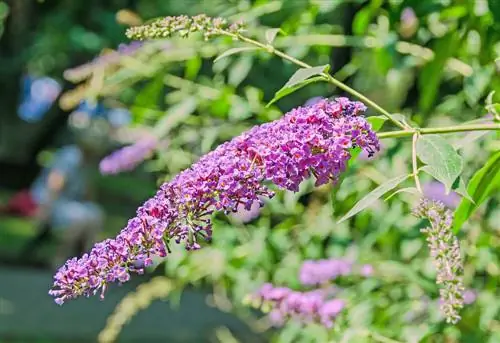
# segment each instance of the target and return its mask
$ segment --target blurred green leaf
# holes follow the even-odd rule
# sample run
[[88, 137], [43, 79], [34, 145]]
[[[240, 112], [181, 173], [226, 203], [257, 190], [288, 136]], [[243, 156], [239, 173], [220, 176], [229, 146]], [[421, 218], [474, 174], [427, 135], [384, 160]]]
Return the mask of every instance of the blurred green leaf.
[[494, 23], [496, 24], [500, 23], [500, 1], [496, 0], [488, 0], [488, 6], [491, 13], [494, 19]]
[[368, 26], [375, 15], [379, 7], [383, 4], [383, 0], [373, 0], [366, 6], [360, 10], [358, 10], [354, 18], [352, 26], [353, 33], [356, 35], [363, 35], [366, 33]]
[[253, 61], [253, 57], [248, 55], [240, 56], [240, 57], [235, 64], [231, 66], [228, 74], [228, 83], [236, 87], [247, 77], [252, 67]]
[[138, 92], [131, 110], [133, 117], [135, 123], [140, 123], [149, 118], [154, 117], [162, 113], [159, 109], [159, 102], [162, 97], [165, 86], [163, 80], [164, 76], [161, 72], [152, 80]]
[[155, 131], [158, 136], [163, 136], [167, 134], [170, 130], [176, 126], [187, 117], [196, 110], [198, 103], [197, 99], [194, 97], [187, 97], [181, 102], [173, 106], [167, 110], [165, 116], [159, 120], [155, 127]]
[[402, 175], [395, 178], [389, 180], [380, 185], [364, 197], [345, 215], [337, 222], [340, 223], [350, 218], [371, 205], [384, 194], [396, 187], [412, 175]]
[[455, 150], [445, 139], [438, 135], [426, 135], [419, 138], [416, 145], [417, 155], [421, 161], [427, 165], [427, 166], [421, 169], [431, 175], [446, 186], [446, 194], [450, 191], [453, 184], [463, 170], [463, 162], [462, 158]]
[[198, 74], [199, 71], [202, 65], [202, 59], [198, 56], [194, 56], [193, 58], [189, 59], [186, 63], [185, 72], [184, 74], [186, 79], [189, 79], [194, 80]]
[[490, 84], [491, 79], [494, 73], [494, 67], [491, 65], [487, 66], [482, 66], [476, 69], [472, 75], [464, 78], [464, 91], [466, 100], [469, 106], [473, 106], [477, 104], [480, 99], [484, 94]]
[[463, 224], [482, 203], [496, 190], [500, 187], [500, 151], [492, 155], [483, 167], [476, 172], [468, 184], [467, 191], [475, 202], [474, 204], [466, 198], [463, 198], [461, 202], [455, 211], [453, 228], [455, 232], [458, 232]]
[[272, 44], [274, 41], [278, 33], [283, 32], [280, 28], [273, 28], [265, 31], [265, 34], [266, 40], [268, 44]]
[[224, 58], [232, 55], [244, 52], [253, 51], [261, 49], [262, 48], [256, 47], [239, 47], [235, 48], [232, 48], [227, 50], [220, 55], [215, 58], [214, 63], [215, 63]]
[[418, 80], [418, 86], [420, 94], [419, 101], [419, 107], [422, 112], [426, 113], [431, 109], [439, 93], [439, 88], [445, 67], [446, 62], [454, 53], [458, 47], [460, 40], [459, 32], [453, 32], [435, 41], [432, 48], [434, 52], [434, 56], [433, 60], [425, 65]]

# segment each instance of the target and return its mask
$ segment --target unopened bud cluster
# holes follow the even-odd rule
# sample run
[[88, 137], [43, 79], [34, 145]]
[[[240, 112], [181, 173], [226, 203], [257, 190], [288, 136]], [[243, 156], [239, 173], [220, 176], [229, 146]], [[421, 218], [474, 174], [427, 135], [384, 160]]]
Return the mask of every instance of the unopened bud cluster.
[[223, 31], [234, 34], [238, 34], [242, 32], [244, 26], [240, 23], [229, 24], [224, 18], [213, 18], [202, 14], [195, 16], [191, 17], [183, 15], [179, 16], [169, 16], [154, 21], [148, 24], [129, 28], [126, 33], [127, 37], [131, 39], [140, 40], [167, 38], [177, 35], [181, 37], [186, 37], [195, 32], [201, 32], [206, 40], [213, 36], [222, 34]]

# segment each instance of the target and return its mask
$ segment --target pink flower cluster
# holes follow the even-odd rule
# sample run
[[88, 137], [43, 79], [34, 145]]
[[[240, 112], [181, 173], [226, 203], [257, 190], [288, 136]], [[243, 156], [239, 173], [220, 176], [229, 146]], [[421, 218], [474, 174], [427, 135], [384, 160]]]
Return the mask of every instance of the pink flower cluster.
[[210, 241], [212, 234], [211, 214], [217, 211], [235, 212], [243, 205], [248, 211], [256, 201], [263, 205], [262, 198], [272, 198], [274, 194], [265, 184], [270, 182], [282, 189], [297, 191], [301, 182], [314, 174], [317, 186], [336, 181], [350, 159], [350, 149], [358, 146], [372, 154], [379, 149], [379, 142], [367, 121], [358, 114], [365, 109], [363, 104], [340, 98], [335, 101], [323, 100], [309, 107], [300, 107], [291, 111], [278, 120], [255, 127], [230, 141], [223, 144], [168, 182], [162, 185], [157, 194], [138, 209], [136, 217], [132, 218], [116, 238], [99, 243], [88, 253], [79, 259], [73, 258], [60, 268], [56, 274], [53, 287], [49, 293], [54, 296], [59, 304], [81, 295], [89, 296], [101, 291], [101, 297], [110, 282], [126, 282], [130, 277], [130, 272], [142, 272], [141, 268], [135, 268], [134, 261], [143, 260], [147, 267], [153, 255], [166, 256], [171, 242], [182, 243], [189, 249], [200, 249], [199, 239]]

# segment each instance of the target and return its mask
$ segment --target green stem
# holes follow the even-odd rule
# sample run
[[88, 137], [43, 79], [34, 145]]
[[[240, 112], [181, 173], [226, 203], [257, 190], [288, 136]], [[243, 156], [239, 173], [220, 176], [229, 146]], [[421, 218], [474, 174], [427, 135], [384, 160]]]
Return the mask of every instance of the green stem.
[[[422, 128], [418, 130], [419, 133], [423, 135], [428, 134], [444, 134], [460, 132], [479, 131], [500, 130], [500, 124], [495, 123], [493, 124], [487, 124], [465, 125], [452, 126], [439, 128]], [[417, 132], [416, 130], [407, 129], [407, 130], [394, 131], [388, 132], [382, 132], [377, 134], [378, 138], [382, 139], [389, 138], [397, 138], [411, 136]]]
[[424, 194], [423, 193], [419, 179], [418, 173], [417, 158], [417, 147], [416, 147], [419, 136], [419, 132], [415, 132], [413, 135], [412, 148], [412, 163], [413, 175], [415, 182], [416, 187], [420, 194]]
[[[326, 81], [351, 94], [359, 99], [367, 105], [372, 107], [376, 110], [381, 113], [397, 126], [403, 129], [408, 129], [408, 127], [394, 118], [389, 112], [362, 94], [338, 80], [328, 73], [324, 72], [320, 74]], [[235, 38], [263, 49], [303, 68], [312, 68], [312, 66], [289, 55], [281, 51], [276, 49], [270, 45], [267, 45], [242, 35], [232, 33], [227, 31], [221, 30], [222, 34]]]

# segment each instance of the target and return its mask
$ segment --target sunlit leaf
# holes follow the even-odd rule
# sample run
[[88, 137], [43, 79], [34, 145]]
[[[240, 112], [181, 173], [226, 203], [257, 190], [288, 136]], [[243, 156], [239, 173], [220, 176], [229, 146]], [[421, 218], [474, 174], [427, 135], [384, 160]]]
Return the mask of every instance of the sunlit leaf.
[[284, 87], [279, 90], [275, 95], [273, 99], [265, 106], [268, 107], [280, 99], [286, 96], [307, 85], [316, 82], [321, 81], [324, 79], [322, 77], [318, 76], [306, 80], [294, 85], [295, 86], [289, 87]]
[[500, 151], [491, 156], [484, 166], [475, 173], [471, 179], [467, 187], [467, 192], [475, 203], [473, 203], [466, 198], [463, 198], [461, 202], [455, 211], [453, 228], [455, 232], [458, 232], [463, 224], [474, 212], [492, 193], [500, 188]]
[[232, 48], [228, 50], [227, 50], [217, 57], [216, 58], [214, 61], [214, 63], [226, 57], [236, 54], [244, 52], [259, 50], [261, 48], [257, 47], [239, 47], [235, 48]]
[[307, 68], [302, 68], [296, 71], [283, 87], [292, 87], [301, 82], [313, 76], [319, 75], [325, 72], [329, 69], [329, 65], [324, 65], [315, 67]]
[[376, 132], [380, 130], [385, 122], [387, 121], [387, 117], [383, 116], [372, 116], [365, 119], [371, 124], [372, 128], [372, 130]]
[[421, 169], [428, 173], [445, 185], [446, 193], [449, 193], [453, 184], [463, 170], [463, 159], [445, 139], [438, 135], [426, 135], [419, 138], [417, 142], [417, 155], [421, 161], [428, 166]]
[[380, 185], [364, 197], [345, 215], [337, 222], [340, 223], [350, 218], [371, 205], [384, 194], [398, 186], [401, 183], [410, 177], [412, 175], [402, 175], [395, 178], [389, 180]]

